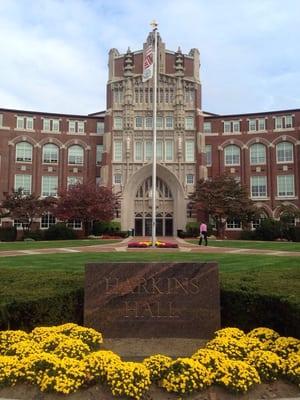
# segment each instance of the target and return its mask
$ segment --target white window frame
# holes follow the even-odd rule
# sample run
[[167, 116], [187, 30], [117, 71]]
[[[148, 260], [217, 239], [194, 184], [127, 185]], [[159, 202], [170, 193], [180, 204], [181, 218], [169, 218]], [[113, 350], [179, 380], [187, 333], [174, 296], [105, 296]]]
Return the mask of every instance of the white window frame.
[[165, 129], [173, 129], [174, 127], [174, 117], [171, 115], [167, 115], [165, 118]]
[[164, 157], [163, 150], [163, 141], [161, 140], [157, 140], [156, 145], [156, 160], [159, 161], [163, 161]]
[[249, 132], [253, 132], [257, 131], [257, 120], [255, 119], [249, 119], [248, 122], [248, 130]]
[[142, 162], [143, 160], [143, 142], [141, 141], [135, 141], [134, 144], [134, 160], [138, 162]]
[[[267, 180], [267, 176], [263, 176], [257, 175], [255, 176], [251, 176], [250, 178], [251, 198], [266, 198], [268, 193]], [[258, 189], [254, 191], [253, 190], [254, 187], [257, 187]], [[262, 190], [263, 186], [265, 189], [266, 190]], [[256, 180], [258, 182], [253, 182]], [[256, 183], [255, 185], [253, 184]]]
[[186, 184], [189, 185], [193, 185], [194, 183], [194, 174], [189, 173], [187, 174], [186, 175]]
[[[32, 191], [32, 175], [28, 174], [15, 174], [14, 181], [14, 190], [16, 191], [20, 188], [24, 189], [23, 190], [24, 195], [30, 195]], [[20, 179], [22, 180], [22, 183], [18, 183], [17, 185], [17, 180]]]
[[284, 117], [285, 128], [288, 129], [294, 128], [293, 127], [293, 117], [292, 115], [288, 115]]
[[73, 219], [68, 221], [67, 224], [68, 227], [74, 230], [82, 230], [82, 222], [79, 218], [75, 218]]
[[149, 116], [145, 117], [145, 129], [153, 129], [153, 118], [152, 116]]
[[210, 122], [204, 122], [203, 125], [203, 132], [207, 134], [212, 133], [212, 123]]
[[[241, 150], [239, 146], [232, 144], [227, 146], [224, 149], [224, 165], [227, 166], [238, 166], [240, 165], [241, 157]], [[232, 154], [227, 154], [227, 153], [231, 148], [231, 150], [235, 149], [235, 148], [238, 149], [239, 153], [238, 153], [238, 161], [234, 161], [234, 158], [235, 156], [236, 158], [237, 154], [233, 154], [232, 150], [231, 153]], [[228, 157], [230, 156], [231, 158], [231, 162], [228, 161]]]
[[[3, 127], [3, 114], [0, 114], [0, 127]], [[0, 227], [1, 225], [1, 220], [0, 222]]]
[[96, 164], [100, 164], [102, 162], [103, 156], [104, 145], [102, 144], [97, 144], [96, 147]]
[[26, 130], [34, 130], [34, 118], [32, 117], [25, 117], [26, 123]]
[[50, 132], [51, 130], [51, 120], [48, 118], [44, 118], [43, 121], [43, 131]]
[[240, 131], [240, 121], [238, 120], [233, 120], [232, 123], [232, 132], [235, 133], [239, 133]]
[[25, 118], [22, 116], [17, 116], [16, 127], [16, 129], [24, 130], [25, 128]]
[[75, 186], [78, 184], [82, 184], [83, 182], [83, 177], [79, 176], [68, 176], [67, 179], [67, 191], [70, 187]]
[[[278, 175], [277, 178], [277, 196], [281, 198], [284, 197], [294, 197], [295, 195], [295, 181], [293, 173], [288, 175]], [[289, 189], [288, 185], [291, 184], [290, 189], [291, 187], [291, 190], [287, 190]], [[284, 187], [284, 190], [282, 190], [282, 187]]]
[[116, 140], [114, 141], [113, 152], [113, 158], [114, 162], [122, 162], [123, 160], [123, 142], [120, 140]]
[[162, 116], [157, 116], [156, 125], [156, 126], [158, 130], [162, 130], [164, 127], [164, 120]]
[[194, 130], [195, 128], [195, 121], [194, 116], [186, 116], [185, 119], [185, 130]]
[[123, 118], [120, 116], [114, 116], [113, 122], [113, 126], [114, 130], [122, 130], [123, 128]]
[[71, 133], [76, 133], [76, 121], [74, 120], [69, 120], [68, 123], [68, 132]]
[[99, 134], [104, 134], [104, 122], [102, 121], [97, 121], [96, 124], [96, 133]]
[[205, 146], [206, 162], [206, 166], [212, 166], [212, 145], [208, 144], [206, 145]]
[[83, 121], [77, 121], [77, 133], [81, 133], [81, 134], [85, 133], [85, 122]]
[[186, 140], [185, 143], [185, 161], [188, 162], [195, 162], [195, 141], [193, 140]]
[[241, 230], [242, 228], [242, 226], [241, 221], [236, 218], [234, 218], [226, 221], [226, 230]]
[[[15, 161], [18, 163], [32, 163], [33, 157], [33, 147], [30, 142], [24, 141], [20, 141], [22, 142], [18, 142], [15, 147]], [[30, 153], [30, 158], [29, 156]]]
[[117, 184], [120, 185], [122, 184], [122, 174], [118, 173], [116, 174], [114, 174], [114, 184], [117, 185]]
[[[47, 144], [43, 145], [42, 152], [42, 163], [45, 164], [58, 164], [59, 160], [59, 150], [58, 146], [52, 143], [45, 143]], [[45, 154], [47, 150], [49, 152], [49, 156], [48, 154], [47, 159], [45, 159]], [[54, 153], [55, 150], [56, 152], [56, 157], [53, 157]], [[52, 150], [48, 150], [50, 147], [51, 145]]]
[[283, 122], [284, 118], [283, 116], [275, 116], [275, 130], [280, 130], [284, 128]]
[[165, 143], [165, 161], [168, 162], [173, 162], [174, 158], [174, 141], [172, 140], [166, 140]]
[[223, 133], [231, 133], [232, 131], [232, 126], [231, 121], [223, 121]]
[[[264, 144], [260, 143], [255, 143], [251, 145], [249, 150], [250, 160], [250, 165], [265, 165], [266, 163], [266, 147]], [[264, 154], [263, 161], [260, 161], [261, 157], [261, 153], [257, 152], [257, 149], [261, 149], [263, 148], [264, 150]], [[256, 148], [256, 152], [254, 155], [254, 151]]]
[[[78, 145], [73, 145], [68, 148], [68, 165], [83, 165], [84, 163], [84, 150], [82, 146]], [[75, 153], [75, 149], [77, 152], [77, 154], [69, 154], [74, 151], [74, 153]], [[71, 156], [74, 160], [70, 160]], [[80, 155], [79, 153], [80, 150]]]
[[143, 129], [143, 117], [141, 116], [136, 116], [135, 119], [135, 128], [138, 129]]
[[46, 176], [42, 176], [41, 195], [43, 197], [49, 197], [49, 196], [53, 197], [57, 197], [58, 189], [58, 176], [50, 175], [44, 175]]
[[258, 121], [258, 131], [265, 131], [266, 129], [266, 119], [264, 118], [258, 118], [257, 123]]
[[153, 142], [149, 140], [146, 140], [145, 142], [144, 149], [145, 161], [148, 162], [152, 161], [153, 157]]
[[[294, 161], [294, 147], [293, 143], [287, 141], [283, 141], [276, 144], [276, 161], [278, 164], [293, 163]], [[279, 151], [282, 151], [283, 153], [283, 160], [279, 160]], [[291, 158], [289, 158], [287, 157], [287, 153], [290, 152], [290, 148], [292, 150], [291, 153]], [[282, 145], [283, 149], [281, 150], [280, 148]], [[288, 145], [289, 149], [286, 149], [286, 148]]]
[[43, 215], [40, 219], [40, 229], [42, 230], [49, 229], [51, 225], [52, 226], [56, 224], [56, 220], [55, 216], [48, 212], [48, 213], [43, 214]]

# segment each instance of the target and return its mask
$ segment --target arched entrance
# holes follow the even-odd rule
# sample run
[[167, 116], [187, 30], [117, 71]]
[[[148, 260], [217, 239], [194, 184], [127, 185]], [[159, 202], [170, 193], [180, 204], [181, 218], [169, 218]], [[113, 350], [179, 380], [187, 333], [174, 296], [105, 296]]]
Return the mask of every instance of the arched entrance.
[[[134, 204], [134, 218], [135, 234], [138, 236], [152, 236], [152, 198], [153, 192], [152, 181], [152, 177], [147, 177], [138, 188], [135, 195]], [[169, 187], [159, 176], [156, 181], [156, 226], [156, 236], [173, 236], [173, 221], [174, 205], [172, 193]]]

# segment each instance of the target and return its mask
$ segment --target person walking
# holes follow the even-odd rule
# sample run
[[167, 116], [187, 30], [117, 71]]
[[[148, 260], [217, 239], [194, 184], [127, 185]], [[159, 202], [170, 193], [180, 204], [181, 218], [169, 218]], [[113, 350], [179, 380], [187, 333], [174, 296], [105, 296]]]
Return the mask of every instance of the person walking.
[[203, 244], [202, 243], [202, 239], [204, 238], [205, 245], [206, 247], [208, 243], [207, 238], [207, 226], [206, 224], [202, 222], [200, 225], [200, 234], [199, 245]]

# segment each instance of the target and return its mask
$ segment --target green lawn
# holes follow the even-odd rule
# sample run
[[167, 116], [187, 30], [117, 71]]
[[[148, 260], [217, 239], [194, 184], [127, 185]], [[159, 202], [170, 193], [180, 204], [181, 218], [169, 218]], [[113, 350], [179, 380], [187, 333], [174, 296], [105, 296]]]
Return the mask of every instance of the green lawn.
[[[261, 241], [227, 240], [208, 240], [208, 244], [215, 247], [229, 247], [233, 248], [256, 249], [270, 250], [279, 251], [290, 251], [294, 252], [295, 251], [300, 252], [300, 242], [275, 242]], [[198, 244], [199, 239], [187, 239], [187, 241], [194, 244]]]
[[164, 253], [151, 252], [127, 253], [112, 252], [108, 253], [98, 253], [54, 254], [0, 258], [0, 329], [11, 327], [19, 328], [23, 326], [30, 327], [42, 324], [56, 324], [62, 321], [76, 321], [82, 324], [84, 273], [84, 264], [91, 262], [145, 262], [149, 261], [174, 262], [217, 261], [220, 266], [221, 296], [222, 302], [222, 322], [228, 325], [236, 324], [250, 328], [259, 324], [265, 324], [283, 331], [286, 326], [288, 335], [297, 335], [299, 322], [300, 263], [299, 257], [274, 257], [262, 255], [222, 254]]
[[48, 248], [59, 248], [76, 247], [98, 245], [120, 242], [120, 239], [87, 239], [85, 240], [67, 240], [45, 241], [28, 241], [22, 242], [24, 241], [8, 242], [0, 242], [0, 251], [13, 250], [26, 250]]

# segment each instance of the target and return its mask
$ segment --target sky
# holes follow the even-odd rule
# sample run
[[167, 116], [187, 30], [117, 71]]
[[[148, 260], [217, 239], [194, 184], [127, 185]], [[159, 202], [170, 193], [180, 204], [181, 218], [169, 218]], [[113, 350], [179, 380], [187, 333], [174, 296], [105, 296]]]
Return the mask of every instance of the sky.
[[216, 114], [231, 114], [286, 109], [300, 108], [300, 0], [294, 0], [100, 0], [0, 0], [0, 107], [18, 109], [77, 114], [87, 114], [105, 109], [108, 53], [110, 48], [116, 48], [123, 54], [129, 46], [133, 51], [141, 49], [150, 29], [150, 21], [155, 18], [159, 25], [159, 31], [167, 49], [176, 51], [179, 45], [184, 53], [188, 53], [192, 47], [200, 50], [201, 65], [200, 74], [202, 86], [202, 109]]

